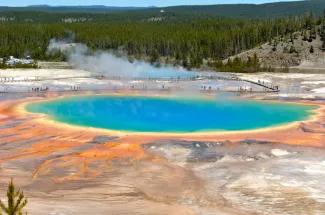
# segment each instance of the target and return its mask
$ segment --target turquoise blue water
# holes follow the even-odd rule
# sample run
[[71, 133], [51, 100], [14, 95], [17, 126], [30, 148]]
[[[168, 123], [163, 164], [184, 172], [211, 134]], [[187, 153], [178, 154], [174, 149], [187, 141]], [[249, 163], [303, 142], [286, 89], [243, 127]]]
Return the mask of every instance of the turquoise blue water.
[[135, 72], [133, 75], [133, 76], [138, 77], [142, 77], [149, 78], [147, 77], [154, 78], [179, 78], [177, 77], [184, 78], [189, 78], [197, 76], [197, 73], [195, 72], [191, 72], [184, 70], [178, 70], [173, 67], [162, 67], [158, 68], [150, 66], [140, 66]]
[[229, 131], [253, 129], [261, 128], [283, 124], [299, 120], [303, 120], [307, 119], [310, 113], [309, 111], [316, 108], [313, 106], [300, 105], [284, 103], [275, 103], [255, 101], [222, 99], [208, 100], [176, 98], [166, 98], [122, 96], [81, 96], [37, 103], [31, 103], [27, 106], [27, 110], [31, 112], [48, 114], [52, 119], [69, 124], [116, 130], [146, 132], [193, 132], [215, 130], [225, 130]]

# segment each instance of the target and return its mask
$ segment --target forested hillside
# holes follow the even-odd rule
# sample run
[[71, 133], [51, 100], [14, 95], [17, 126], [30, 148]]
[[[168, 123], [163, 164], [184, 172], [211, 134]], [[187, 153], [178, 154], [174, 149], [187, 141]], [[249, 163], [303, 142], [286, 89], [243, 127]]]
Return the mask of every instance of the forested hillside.
[[313, 11], [317, 15], [322, 15], [325, 4], [325, 0], [302, 0], [304, 1], [286, 2], [281, 2], [262, 4], [235, 4], [213, 5], [183, 6], [179, 6], [160, 8], [156, 8], [142, 9], [133, 11], [133, 13], [141, 12], [157, 12], [162, 9], [168, 12], [180, 13], [197, 14], [211, 14], [225, 17], [238, 18], [255, 18], [259, 19], [266, 18], [276, 18], [286, 16], [297, 16], [302, 15], [308, 11]]
[[21, 56], [27, 52], [37, 59], [47, 59], [46, 52], [49, 42], [52, 38], [65, 39], [67, 32], [73, 32], [75, 35], [75, 42], [87, 44], [91, 48], [95, 50], [100, 49], [104, 50], [122, 48], [130, 55], [139, 58], [150, 56], [154, 62], [159, 56], [163, 56], [182, 60], [183, 65], [187, 65], [187, 61], [191, 62], [191, 67], [197, 67], [202, 63], [202, 59], [223, 59], [236, 54], [244, 50], [250, 49], [268, 41], [272, 41], [272, 37], [289, 35], [304, 28], [315, 28], [317, 22], [322, 21], [311, 14], [305, 17], [297, 18], [293, 17], [289, 18], [281, 18], [273, 20], [242, 20], [214, 19], [194, 20], [178, 22], [170, 21], [157, 22], [145, 21], [122, 22], [120, 21], [105, 23], [86, 23], [64, 24], [4, 24], [0, 26], [0, 55], [5, 57], [10, 55]]

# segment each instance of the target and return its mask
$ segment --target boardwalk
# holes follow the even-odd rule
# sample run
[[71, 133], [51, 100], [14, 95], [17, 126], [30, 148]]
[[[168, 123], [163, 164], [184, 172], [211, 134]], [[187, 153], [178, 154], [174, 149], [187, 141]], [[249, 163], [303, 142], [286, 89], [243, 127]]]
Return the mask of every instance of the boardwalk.
[[[225, 77], [221, 76], [197, 76], [193, 77], [185, 77], [173, 78], [174, 77], [167, 78], [169, 77], [163, 78], [132, 78], [129, 80], [138, 81], [165, 81], [184, 82], [192, 81], [205, 80], [216, 80], [223, 81], [221, 80], [228, 81], [240, 81], [249, 83], [257, 85], [262, 87], [266, 90], [272, 92], [278, 92], [280, 91], [276, 87], [272, 87], [262, 83], [256, 82], [246, 79], [239, 78], [235, 76], [229, 76]], [[123, 80], [123, 78], [119, 77], [109, 77], [101, 76], [96, 78], [104, 80]]]
[[182, 77], [165, 77], [159, 78], [137, 77], [129, 78], [113, 76], [74, 76], [70, 77], [65, 77], [56, 78], [40, 77], [4, 77], [0, 78], [0, 83], [4, 83], [27, 82], [32, 82], [53, 81], [60, 80], [83, 79], [87, 79], [110, 80], [133, 81], [159, 82], [189, 82], [209, 80], [224, 81], [230, 81], [245, 82], [256, 85], [262, 87], [264, 92], [279, 92], [279, 89], [276, 87], [269, 86], [263, 83], [241, 78], [234, 76], [204, 76]]
[[[143, 77], [131, 78], [128, 80], [137, 81], [165, 81], [184, 82], [190, 81], [207, 80], [216, 80], [223, 81], [221, 80], [228, 81], [241, 81], [257, 85], [262, 87], [266, 90], [273, 92], [279, 92], [280, 90], [275, 87], [272, 87], [265, 84], [253, 81], [246, 79], [239, 78], [235, 76], [226, 76], [228, 77], [220, 76], [195, 76], [193, 77], [177, 77], [153, 78], [145, 78]], [[124, 78], [115, 76], [111, 77], [102, 76], [98, 76], [95, 78], [102, 80], [125, 80]]]

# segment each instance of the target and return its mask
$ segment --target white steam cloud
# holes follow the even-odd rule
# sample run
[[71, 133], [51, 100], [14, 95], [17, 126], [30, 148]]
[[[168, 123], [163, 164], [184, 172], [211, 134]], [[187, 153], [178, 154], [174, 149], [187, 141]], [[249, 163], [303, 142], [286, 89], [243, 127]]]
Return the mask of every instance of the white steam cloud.
[[128, 61], [127, 57], [118, 57], [111, 52], [107, 51], [100, 51], [92, 52], [86, 45], [77, 43], [70, 43], [66, 41], [51, 39], [48, 49], [47, 54], [51, 55], [59, 50], [66, 53], [68, 62], [75, 66], [75, 68], [80, 69], [86, 70], [95, 73], [99, 73], [108, 76], [137, 77], [165, 77], [178, 76], [178, 75], [183, 77], [188, 76], [193, 76], [193, 73], [189, 73], [183, 68], [179, 67], [177, 68], [169, 66], [158, 68], [148, 63], [141, 61], [135, 61], [132, 63]]

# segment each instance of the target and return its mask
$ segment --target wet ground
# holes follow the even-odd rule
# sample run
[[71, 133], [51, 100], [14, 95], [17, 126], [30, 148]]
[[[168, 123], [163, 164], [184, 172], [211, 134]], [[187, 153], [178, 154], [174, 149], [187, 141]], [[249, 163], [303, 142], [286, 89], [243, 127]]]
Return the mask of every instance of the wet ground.
[[[325, 172], [325, 149], [302, 146], [291, 146], [265, 141], [244, 140], [239, 142], [225, 141], [214, 142], [208, 141], [192, 141], [169, 139], [141, 143], [140, 149], [136, 143], [118, 141], [117, 137], [99, 136], [85, 143], [85, 134], [68, 138], [56, 134], [52, 137], [49, 132], [44, 139], [44, 133], [38, 137], [11, 138], [10, 142], [6, 141], [10, 134], [3, 135], [0, 139], [1, 154], [0, 183], [2, 197], [4, 198], [6, 183], [10, 177], [14, 177], [16, 183], [29, 198], [28, 212], [34, 214], [196, 214], [323, 214], [325, 209], [325, 190], [323, 184]], [[103, 145], [108, 148], [104, 153], [98, 153]], [[110, 145], [114, 141], [116, 145]]]

